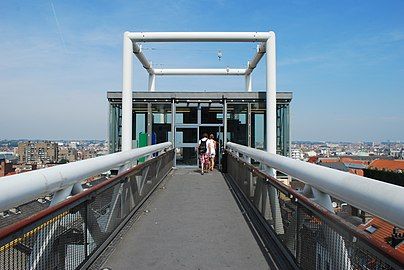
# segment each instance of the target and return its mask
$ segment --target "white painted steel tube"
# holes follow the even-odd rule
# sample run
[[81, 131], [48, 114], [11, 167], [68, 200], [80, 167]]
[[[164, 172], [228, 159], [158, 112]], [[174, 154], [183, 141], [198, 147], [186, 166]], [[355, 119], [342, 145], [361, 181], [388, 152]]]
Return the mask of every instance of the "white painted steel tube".
[[229, 142], [227, 145], [228, 148], [247, 156], [297, 179], [313, 187], [338, 199], [381, 218], [399, 227], [404, 228], [404, 187], [399, 186], [341, 171], [293, 159], [279, 155], [248, 147]]
[[[268, 153], [276, 154], [276, 130], [276, 90], [276, 53], [275, 32], [269, 32], [270, 36], [266, 43], [266, 102], [266, 149]], [[276, 171], [269, 167], [269, 173], [274, 177], [276, 177]]]
[[122, 100], [122, 151], [127, 151], [132, 149], [132, 94], [132, 76], [133, 68], [132, 53], [133, 55], [132, 41], [128, 37], [128, 32], [125, 32], [123, 39], [123, 77]]
[[148, 90], [151, 91], [155, 91], [155, 82], [156, 78], [155, 74], [149, 74]]
[[148, 72], [149, 74], [153, 74], [154, 72], [151, 64], [147, 59], [145, 55], [143, 53], [140, 46], [135, 42], [133, 42], [133, 52], [138, 59], [142, 65]]
[[245, 75], [245, 85], [246, 91], [251, 92], [252, 90], [252, 76], [250, 73], [249, 75]]
[[36, 199], [43, 196], [59, 191], [78, 183], [87, 178], [107, 171], [113, 168], [132, 162], [138, 158], [172, 147], [172, 142], [168, 142], [159, 144], [116, 153], [85, 160], [69, 163], [48, 168], [41, 169], [15, 175], [2, 177], [0, 181], [0, 212]]
[[199, 69], [195, 68], [197, 69], [154, 69], [154, 74], [157, 75], [244, 75], [246, 71], [246, 69], [230, 69], [225, 68], [221, 69]]
[[248, 66], [246, 71], [246, 75], [248, 75], [252, 73], [252, 72], [256, 67], [264, 55], [266, 51], [266, 42], [262, 42], [258, 47], [257, 49], [257, 53], [256, 53], [251, 61], [249, 61]]
[[266, 41], [269, 37], [269, 32], [132, 32], [128, 34], [131, 39], [136, 42], [253, 42]]

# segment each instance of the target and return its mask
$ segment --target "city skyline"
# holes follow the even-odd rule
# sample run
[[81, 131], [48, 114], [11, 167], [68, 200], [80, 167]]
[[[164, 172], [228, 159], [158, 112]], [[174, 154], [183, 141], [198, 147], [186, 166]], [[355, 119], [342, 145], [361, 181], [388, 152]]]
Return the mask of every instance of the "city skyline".
[[[404, 141], [404, 119], [402, 108], [404, 77], [402, 63], [404, 59], [404, 20], [401, 16], [404, 6], [401, 1], [392, 1], [382, 7], [376, 1], [352, 4], [351, 0], [335, 3], [319, 3], [310, 1], [281, 3], [257, 3], [261, 9], [240, 0], [236, 6], [224, 1], [166, 3], [158, 1], [116, 5], [105, 2], [79, 2], [67, 4], [59, 1], [25, 3], [5, 2], [0, 3], [0, 23], [3, 37], [0, 46], [0, 104], [3, 114], [0, 123], [3, 128], [0, 137], [5, 139], [22, 138], [61, 139], [82, 138], [107, 139], [108, 107], [106, 90], [121, 90], [122, 32], [127, 31], [264, 31], [273, 30], [277, 33], [278, 47], [278, 91], [292, 91], [294, 96], [291, 104], [292, 128], [292, 140], [331, 141]], [[255, 48], [255, 44], [221, 44], [205, 45], [185, 44], [181, 45], [153, 44], [145, 46], [145, 53], [157, 66], [190, 67], [197, 61], [199, 67], [245, 66]], [[221, 87], [243, 91], [244, 85], [242, 78], [219, 78], [215, 77], [195, 78], [174, 77], [158, 79], [157, 90], [193, 90], [202, 89], [209, 91]], [[146, 89], [147, 75], [135, 60], [134, 89]], [[253, 75], [253, 90], [265, 89], [264, 63], [260, 63]], [[220, 61], [216, 56], [219, 49], [224, 54]]]

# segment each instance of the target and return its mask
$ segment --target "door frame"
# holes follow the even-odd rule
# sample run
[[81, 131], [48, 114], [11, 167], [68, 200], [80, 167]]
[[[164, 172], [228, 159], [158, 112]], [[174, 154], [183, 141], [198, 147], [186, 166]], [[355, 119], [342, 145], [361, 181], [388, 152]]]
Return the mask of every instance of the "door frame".
[[[177, 124], [175, 120], [173, 128], [174, 132], [173, 136], [174, 148], [187, 147], [196, 147], [199, 141], [200, 129], [204, 127], [217, 127], [219, 134], [222, 134], [222, 140], [223, 140], [222, 144], [224, 145], [226, 138], [225, 139], [226, 134], [224, 134], [225, 126], [224, 122], [225, 120], [224, 111], [225, 113], [225, 105], [222, 101], [221, 105], [224, 121], [220, 123], [202, 123], [202, 107], [206, 107], [201, 105], [202, 103], [205, 104], [205, 102], [198, 102], [196, 106], [191, 106], [197, 108], [197, 123], [188, 123], [190, 124], [179, 123]], [[181, 143], [177, 144], [175, 137], [177, 132], [177, 128], [197, 128], [197, 137], [195, 143]], [[217, 154], [218, 160], [217, 164], [220, 165], [221, 157], [221, 147], [224, 147], [220, 143], [220, 138], [216, 138], [218, 139], [218, 145]], [[197, 157], [197, 165], [179, 165], [179, 167], [195, 167], [195, 168], [199, 167], [199, 154], [195, 149]], [[177, 111], [177, 107], [184, 107], [175, 102], [175, 112]], [[175, 115], [172, 117], [176, 117]]]
[[[198, 135], [199, 137], [199, 125], [197, 124], [176, 124], [174, 128], [175, 133], [174, 136], [174, 147], [175, 149], [184, 147], [191, 148], [195, 148], [197, 145], [199, 140]], [[196, 129], [196, 137], [195, 142], [186, 143], [182, 142], [183, 143], [177, 143], [176, 140], [177, 129], [181, 129]], [[199, 165], [199, 157], [197, 152], [196, 151], [197, 156], [197, 158], [196, 156], [197, 161], [196, 165], [179, 165], [179, 167], [198, 167]], [[178, 166], [177, 163], [176, 166]], [[175, 157], [176, 159], [176, 154]]]

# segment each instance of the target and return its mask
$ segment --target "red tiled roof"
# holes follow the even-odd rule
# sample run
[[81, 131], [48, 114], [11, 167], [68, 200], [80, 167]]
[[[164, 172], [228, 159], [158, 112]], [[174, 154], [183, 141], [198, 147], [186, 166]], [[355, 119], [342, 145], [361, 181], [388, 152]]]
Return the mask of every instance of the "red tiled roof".
[[312, 163], [316, 163], [318, 159], [318, 157], [316, 156], [314, 157], [310, 157], [307, 162]]
[[369, 167], [375, 169], [384, 170], [382, 169], [394, 171], [399, 170], [403, 170], [404, 172], [404, 160], [387, 160], [377, 159], [379, 160], [375, 160], [370, 163]]
[[334, 163], [339, 161], [339, 158], [319, 158], [319, 162], [324, 163]]
[[364, 171], [361, 169], [349, 169], [349, 172], [353, 174], [359, 175], [360, 176], [364, 176]]
[[[393, 231], [394, 226], [391, 224], [377, 217], [373, 217], [368, 223], [359, 225], [358, 227], [360, 230], [364, 230], [366, 233], [365, 229], [372, 225], [373, 226], [377, 228], [375, 232], [371, 234], [370, 233], [371, 237], [381, 242], [386, 243], [391, 240], [391, 236]], [[404, 245], [402, 244], [395, 249], [396, 250], [399, 252], [404, 254]], [[404, 233], [404, 230], [400, 229], [399, 228], [399, 233]], [[389, 247], [391, 247], [391, 249], [394, 249], [390, 244], [389, 243]]]
[[369, 163], [369, 161], [367, 160], [356, 160], [349, 157], [341, 157], [340, 160], [342, 163], [346, 163], [359, 164], [368, 165]]

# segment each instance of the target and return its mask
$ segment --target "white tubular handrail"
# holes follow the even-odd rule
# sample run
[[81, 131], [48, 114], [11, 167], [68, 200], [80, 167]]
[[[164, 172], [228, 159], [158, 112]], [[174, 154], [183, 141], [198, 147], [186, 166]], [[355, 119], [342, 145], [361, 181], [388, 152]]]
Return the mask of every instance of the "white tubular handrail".
[[229, 142], [227, 148], [242, 154], [301, 181], [317, 189], [349, 204], [379, 217], [401, 228], [404, 228], [404, 187], [399, 186], [383, 182], [373, 179], [309, 163], [256, 149]]
[[156, 145], [120, 152], [98, 157], [51, 167], [28, 172], [0, 178], [0, 212], [17, 206], [64, 189], [82, 181], [87, 178], [107, 171], [113, 168], [127, 164], [132, 162], [138, 158], [171, 148], [172, 142], [164, 142]]

